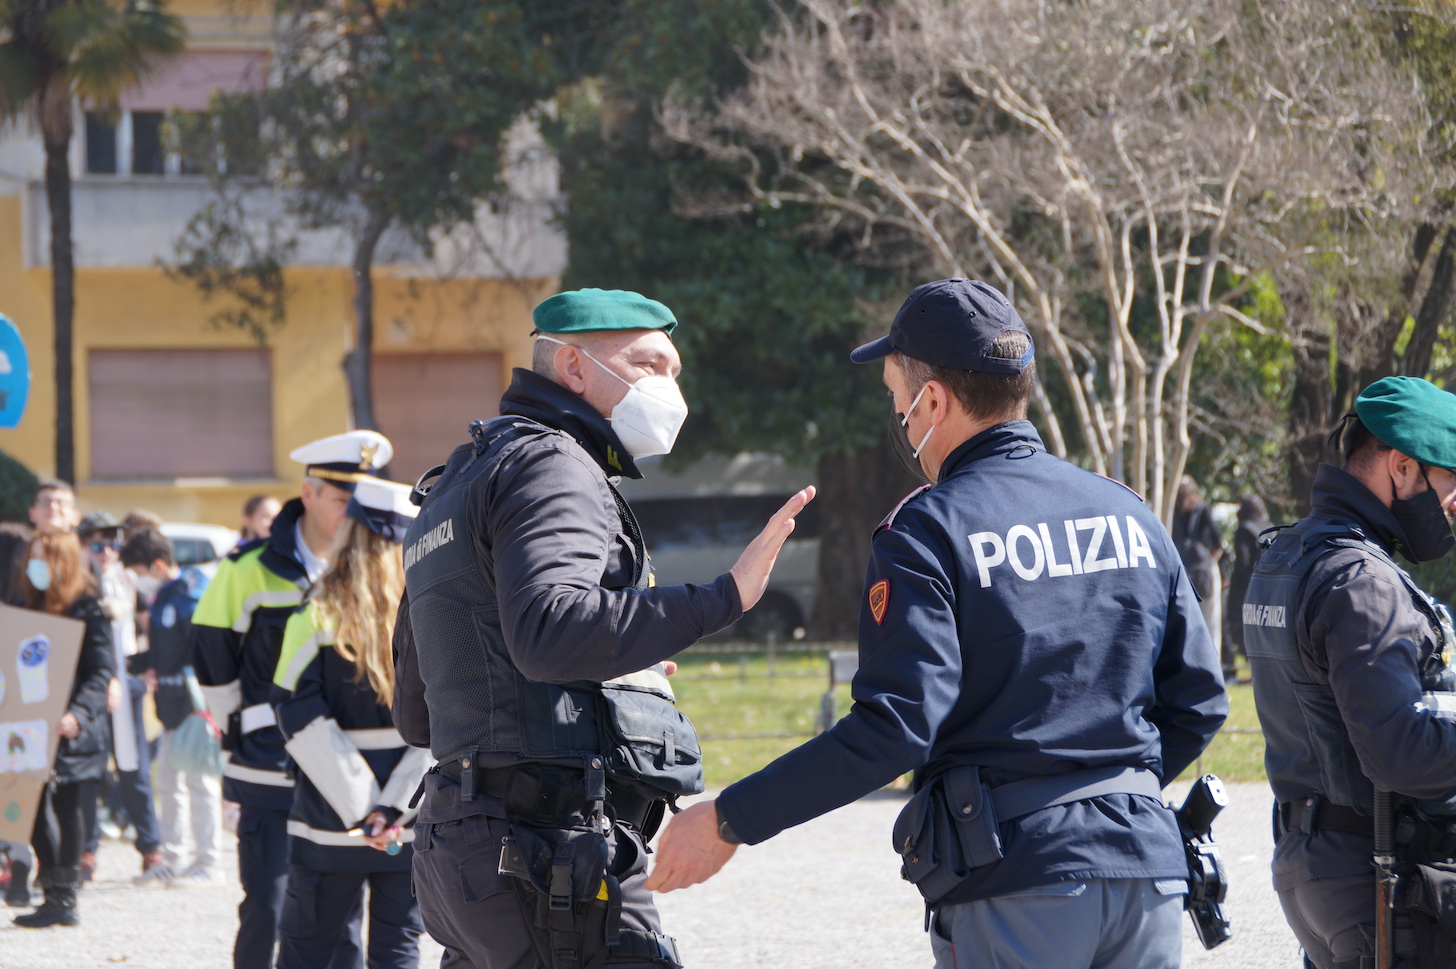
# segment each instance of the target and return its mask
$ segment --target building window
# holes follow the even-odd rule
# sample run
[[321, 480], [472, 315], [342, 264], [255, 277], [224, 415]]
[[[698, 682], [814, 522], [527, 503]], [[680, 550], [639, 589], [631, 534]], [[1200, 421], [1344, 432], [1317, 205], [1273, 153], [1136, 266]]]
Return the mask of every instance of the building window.
[[469, 424], [474, 420], [498, 417], [503, 375], [503, 362], [500, 353], [464, 352], [459, 353], [375, 354], [372, 372], [375, 414], [381, 430], [395, 447], [390, 469], [394, 479], [412, 482], [431, 467], [444, 463], [453, 449], [469, 440]]
[[272, 387], [270, 350], [264, 349], [233, 350], [93, 350], [89, 355], [91, 475], [94, 480], [168, 479], [186, 477], [273, 478]]
[[162, 129], [165, 116], [163, 112], [131, 112], [132, 138], [132, 153], [131, 172], [135, 175], [165, 175], [167, 157], [163, 146]]
[[90, 174], [117, 174], [117, 134], [116, 125], [107, 119], [106, 115], [96, 112], [85, 112], [85, 123], [86, 172]]

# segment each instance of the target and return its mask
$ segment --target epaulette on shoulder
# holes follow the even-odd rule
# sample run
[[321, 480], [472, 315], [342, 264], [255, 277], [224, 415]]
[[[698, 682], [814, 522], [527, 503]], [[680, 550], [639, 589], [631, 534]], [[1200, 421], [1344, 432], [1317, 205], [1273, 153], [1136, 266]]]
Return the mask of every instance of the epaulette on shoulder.
[[1144, 497], [1125, 483], [1119, 480], [1097, 472], [1091, 472], [1096, 476], [1119, 486], [1135, 497], [1139, 502], [1146, 503]]
[[915, 489], [898, 502], [890, 512], [875, 529], [873, 534], [877, 535], [882, 531], [891, 527], [896, 517], [909, 503], [932, 487], [932, 485], [927, 483]]
[[236, 562], [244, 555], [265, 545], [267, 540], [262, 538], [254, 538], [241, 543], [225, 556], [228, 561]]

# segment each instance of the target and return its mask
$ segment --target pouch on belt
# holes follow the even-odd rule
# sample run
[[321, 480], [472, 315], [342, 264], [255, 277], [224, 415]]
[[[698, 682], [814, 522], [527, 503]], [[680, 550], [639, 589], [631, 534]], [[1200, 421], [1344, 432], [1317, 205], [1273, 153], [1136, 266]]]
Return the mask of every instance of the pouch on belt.
[[933, 778], [913, 796], [896, 820], [893, 831], [894, 844], [902, 859], [902, 877], [916, 885], [928, 904], [935, 904], [966, 880], [974, 869], [1001, 860], [1003, 854], [995, 808], [987, 786], [981, 782], [978, 766], [964, 766], [947, 771]]

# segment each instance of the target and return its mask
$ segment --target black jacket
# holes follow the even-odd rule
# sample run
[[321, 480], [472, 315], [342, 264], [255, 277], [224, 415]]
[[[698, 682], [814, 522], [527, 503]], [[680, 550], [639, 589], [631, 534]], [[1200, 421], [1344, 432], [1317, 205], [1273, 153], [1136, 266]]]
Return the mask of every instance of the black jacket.
[[96, 598], [86, 594], [78, 599], [65, 611], [65, 616], [85, 622], [85, 628], [68, 710], [78, 721], [81, 733], [75, 738], [62, 738], [54, 767], [58, 783], [99, 780], [105, 775], [109, 750], [110, 718], [107, 706], [109, 684], [116, 672], [111, 621]]
[[[532, 434], [503, 448], [495, 471], [473, 482], [469, 502], [473, 556], [500, 603], [500, 624], [514, 664], [529, 680], [559, 684], [582, 680], [601, 681], [652, 666], [738, 619], [742, 612], [735, 582], [727, 573], [709, 584], [656, 587], [640, 591], [630, 588], [639, 569], [636, 552], [605, 476], [641, 477], [605, 419], [575, 394], [532, 372], [518, 369], [501, 403], [502, 414], [527, 417], [565, 434]], [[408, 595], [401, 602], [394, 638], [396, 681], [393, 720], [408, 744], [430, 747], [429, 713], [416, 659]]]
[[[1422, 704], [1421, 662], [1436, 646], [1436, 633], [1391, 565], [1362, 548], [1338, 548], [1319, 558], [1306, 575], [1292, 624], [1306, 683], [1332, 697], [1348, 737], [1328, 739], [1352, 750], [1358, 763], [1347, 765], [1381, 789], [1419, 799], [1442, 799], [1456, 793], [1456, 723], [1436, 716]], [[1315, 479], [1310, 519], [1352, 524], [1389, 553], [1406, 543], [1404, 531], [1389, 509], [1355, 477], [1333, 466], [1321, 465]], [[1303, 880], [1370, 871], [1370, 838], [1331, 830], [1307, 836], [1295, 831], [1277, 844], [1273, 864], [1276, 890]], [[1257, 602], [1257, 575], [1246, 598]], [[1370, 804], [1357, 804], [1356, 809], [1368, 814]]]

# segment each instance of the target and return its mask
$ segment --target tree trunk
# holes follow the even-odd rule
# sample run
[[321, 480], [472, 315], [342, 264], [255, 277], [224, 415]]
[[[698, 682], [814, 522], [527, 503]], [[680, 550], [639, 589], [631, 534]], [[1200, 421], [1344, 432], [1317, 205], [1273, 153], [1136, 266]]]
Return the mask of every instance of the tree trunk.
[[353, 348], [344, 360], [344, 369], [349, 388], [352, 420], [356, 429], [377, 429], [373, 408], [372, 388], [373, 304], [372, 266], [378, 243], [389, 223], [389, 217], [381, 211], [371, 210], [356, 246], [352, 266], [354, 285], [355, 339]]
[[871, 538], [875, 527], [918, 482], [901, 467], [887, 443], [882, 437], [874, 446], [851, 454], [824, 454], [818, 462], [820, 539], [820, 550], [814, 609], [809, 628], [811, 640], [856, 640]]
[[69, 139], [54, 141], [48, 138], [45, 143], [46, 159], [46, 190], [50, 219], [56, 399], [55, 452], [55, 473], [57, 478], [71, 483], [75, 482], [73, 367], [74, 272], [71, 200], [71, 178], [69, 168]]
[[1293, 505], [1282, 518], [1292, 521], [1308, 512], [1313, 480], [1319, 464], [1327, 459], [1326, 442], [1330, 427], [1331, 399], [1330, 355], [1330, 335], [1327, 328], [1314, 318], [1309, 297], [1302, 281], [1285, 289], [1282, 294], [1293, 345], [1293, 386], [1288, 420], [1290, 497]]
[[1431, 367], [1433, 350], [1439, 333], [1439, 327], [1448, 317], [1453, 297], [1456, 293], [1456, 229], [1447, 229], [1432, 272], [1431, 280], [1415, 318], [1415, 326], [1400, 365], [1400, 373], [1426, 378]]

